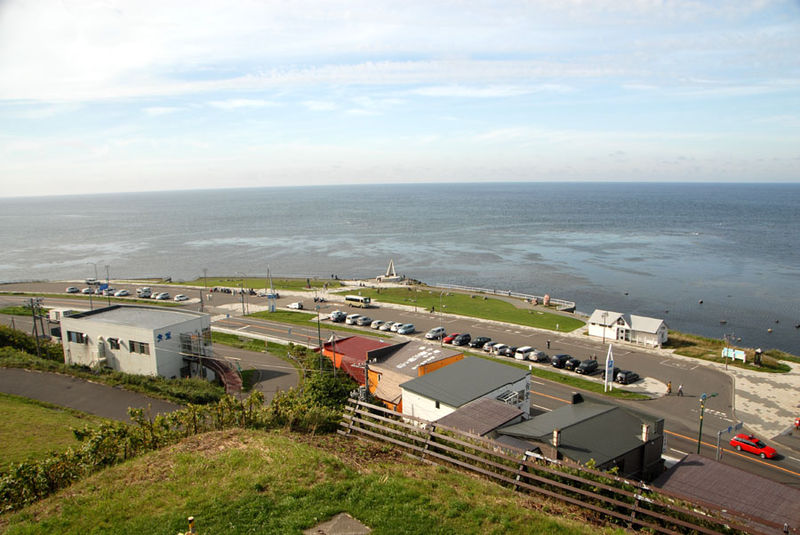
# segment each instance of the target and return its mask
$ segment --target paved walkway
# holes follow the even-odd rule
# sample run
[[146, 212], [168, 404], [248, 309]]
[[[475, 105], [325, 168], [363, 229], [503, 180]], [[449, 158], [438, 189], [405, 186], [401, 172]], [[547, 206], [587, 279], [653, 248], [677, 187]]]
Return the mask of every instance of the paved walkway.
[[129, 422], [128, 407], [145, 408], [150, 407], [154, 414], [171, 412], [182, 408], [180, 405], [116, 387], [109, 386], [66, 375], [12, 368], [0, 368], [0, 391], [10, 394], [38, 400], [115, 420]]

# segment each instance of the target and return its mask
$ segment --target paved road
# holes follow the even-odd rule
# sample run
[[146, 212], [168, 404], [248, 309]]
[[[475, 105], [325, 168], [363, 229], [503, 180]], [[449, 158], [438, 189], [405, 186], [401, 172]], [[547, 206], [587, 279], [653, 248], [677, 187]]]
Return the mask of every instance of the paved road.
[[70, 376], [11, 368], [0, 368], [0, 391], [11, 394], [34, 399], [120, 421], [130, 421], [127, 408], [151, 408], [153, 414], [165, 413], [180, 409], [180, 405], [123, 389], [92, 382]]

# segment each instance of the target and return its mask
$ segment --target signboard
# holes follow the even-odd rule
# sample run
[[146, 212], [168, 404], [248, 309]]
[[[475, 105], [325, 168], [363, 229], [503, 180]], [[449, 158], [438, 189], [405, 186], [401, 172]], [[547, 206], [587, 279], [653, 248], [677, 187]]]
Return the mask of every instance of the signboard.
[[746, 356], [744, 350], [736, 350], [732, 348], [726, 348], [728, 347], [722, 349], [722, 358], [729, 358], [735, 360], [741, 360], [742, 362], [746, 362]]
[[614, 379], [613, 375], [614, 363], [612, 350], [612, 346], [610, 343], [604, 367], [605, 371], [604, 384], [604, 392], [606, 391], [613, 390], [613, 383]]

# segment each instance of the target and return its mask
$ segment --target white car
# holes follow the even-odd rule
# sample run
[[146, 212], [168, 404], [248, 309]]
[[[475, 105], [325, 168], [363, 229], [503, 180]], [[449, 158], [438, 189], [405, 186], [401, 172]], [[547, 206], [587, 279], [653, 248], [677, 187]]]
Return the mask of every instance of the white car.
[[399, 334], [403, 335], [407, 334], [411, 334], [415, 332], [415, 326], [412, 324], [403, 324], [395, 331]]
[[353, 325], [357, 323], [355, 322], [362, 316], [359, 314], [351, 314], [346, 317], [345, 322], [345, 323], [349, 325]]
[[397, 332], [397, 331], [403, 324], [399, 322], [398, 322], [391, 324], [390, 331], [393, 332]]
[[185, 301], [190, 300], [188, 299], [190, 298], [183, 294], [179, 294], [174, 297], [174, 301], [179, 302]]
[[390, 331], [392, 326], [394, 325], [394, 322], [388, 321], [384, 323], [379, 327], [380, 332], [381, 331]]
[[300, 302], [294, 302], [287, 305], [287, 308], [297, 310], [302, 310], [304, 305]]
[[441, 327], [436, 327], [428, 331], [425, 336], [426, 339], [438, 339], [442, 338], [446, 336], [446, 332], [445, 328], [440, 326]]
[[66, 288], [66, 293], [70, 293], [71, 294], [75, 293], [79, 293], [80, 290], [76, 287], [72, 286]]
[[121, 297], [128, 296], [130, 295], [129, 291], [125, 289], [122, 289], [117, 291], [113, 294], [114, 296], [115, 297]]
[[92, 288], [88, 287], [81, 290], [82, 295], [83, 294], [93, 294], [94, 292], [94, 290]]
[[170, 297], [169, 293], [165, 292], [161, 292], [156, 294], [152, 297], [156, 300], [168, 300], [171, 298]]
[[385, 322], [386, 321], [380, 320], [374, 320], [370, 325], [371, 328], [374, 329], [379, 329]]

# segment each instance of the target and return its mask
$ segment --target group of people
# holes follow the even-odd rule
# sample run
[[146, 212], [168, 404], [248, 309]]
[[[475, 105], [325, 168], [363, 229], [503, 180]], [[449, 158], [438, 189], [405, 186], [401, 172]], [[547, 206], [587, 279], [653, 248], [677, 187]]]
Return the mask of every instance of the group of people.
[[[668, 381], [667, 386], [667, 395], [671, 395], [672, 393], [672, 385], [671, 381]], [[681, 383], [678, 387], [677, 394], [675, 395], [679, 396], [684, 396], [682, 384]]]

